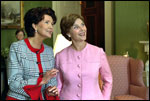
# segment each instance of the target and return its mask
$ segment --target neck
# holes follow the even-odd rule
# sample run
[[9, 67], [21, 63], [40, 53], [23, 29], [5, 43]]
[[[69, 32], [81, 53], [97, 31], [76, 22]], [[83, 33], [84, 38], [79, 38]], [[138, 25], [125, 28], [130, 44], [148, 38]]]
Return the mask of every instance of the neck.
[[86, 44], [86, 42], [85, 41], [81, 42], [73, 42], [72, 40], [72, 48], [78, 51], [80, 51], [85, 48]]
[[41, 44], [42, 46], [43, 40], [41, 38], [33, 37], [29, 37], [28, 39], [32, 47], [37, 49], [41, 49]]

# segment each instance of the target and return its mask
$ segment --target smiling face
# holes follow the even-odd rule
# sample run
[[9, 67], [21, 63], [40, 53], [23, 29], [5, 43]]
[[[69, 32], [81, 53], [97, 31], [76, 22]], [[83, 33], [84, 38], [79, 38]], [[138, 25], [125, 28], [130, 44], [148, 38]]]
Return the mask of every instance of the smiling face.
[[46, 38], [51, 38], [52, 37], [53, 29], [53, 21], [52, 17], [48, 15], [44, 15], [44, 19], [37, 24], [35, 24], [37, 25], [33, 24], [33, 28], [38, 31], [36, 32], [38, 33], [34, 33], [38, 35], [36, 36], [40, 36], [40, 37], [45, 39]]
[[84, 23], [81, 19], [80, 20], [79, 18], [75, 20], [75, 22], [71, 28], [68, 34], [70, 34], [72, 41], [76, 41], [74, 42], [81, 41], [85, 41], [86, 39], [87, 29]]

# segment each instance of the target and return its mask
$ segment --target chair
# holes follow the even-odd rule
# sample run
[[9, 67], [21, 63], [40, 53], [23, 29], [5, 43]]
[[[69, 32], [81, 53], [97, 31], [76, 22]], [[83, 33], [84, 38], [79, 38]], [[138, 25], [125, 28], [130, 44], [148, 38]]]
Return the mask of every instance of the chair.
[[[149, 98], [149, 87], [147, 87], [144, 85], [142, 73], [143, 73], [144, 66], [143, 61], [138, 59], [134, 59], [130, 57], [125, 57], [117, 55], [110, 55], [112, 56], [107, 56], [108, 61], [112, 72], [113, 80], [112, 92], [111, 96], [111, 100], [148, 100]], [[100, 86], [102, 85], [101, 83]]]

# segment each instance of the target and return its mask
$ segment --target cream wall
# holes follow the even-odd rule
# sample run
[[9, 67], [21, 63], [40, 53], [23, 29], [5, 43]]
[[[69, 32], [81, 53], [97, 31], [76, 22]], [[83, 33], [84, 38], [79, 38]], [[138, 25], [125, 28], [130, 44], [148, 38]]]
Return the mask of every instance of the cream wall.
[[57, 34], [60, 34], [61, 33], [60, 28], [60, 21], [62, 17], [66, 15], [71, 13], [75, 13], [81, 15], [81, 8], [80, 1], [52, 1], [52, 7], [55, 11], [57, 18], [57, 22], [55, 26], [54, 27], [53, 40], [53, 44], [54, 46]]
[[111, 55], [114, 54], [114, 46], [115, 48], [114, 43], [114, 5], [113, 1], [106, 1], [104, 2], [105, 6], [104, 5], [105, 9], [104, 7], [105, 11], [105, 50], [107, 54], [107, 55]]

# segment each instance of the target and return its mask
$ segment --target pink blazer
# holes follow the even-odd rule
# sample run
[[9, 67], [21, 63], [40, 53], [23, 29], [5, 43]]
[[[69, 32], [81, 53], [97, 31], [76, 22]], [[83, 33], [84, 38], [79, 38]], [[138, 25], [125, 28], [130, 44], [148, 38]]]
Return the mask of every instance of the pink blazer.
[[[110, 98], [112, 87], [112, 74], [106, 57], [105, 53], [102, 48], [97, 47], [87, 43], [85, 48], [81, 51], [77, 51], [75, 50], [70, 46], [66, 48], [57, 54], [56, 55], [55, 59], [56, 63], [56, 67], [59, 71], [59, 72], [56, 78], [57, 78], [58, 86], [57, 85], [60, 95], [60, 100], [109, 100]], [[99, 72], [101, 75], [104, 84], [102, 92], [99, 87], [99, 83], [98, 78]]]

